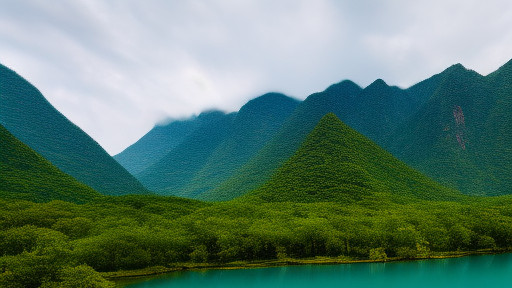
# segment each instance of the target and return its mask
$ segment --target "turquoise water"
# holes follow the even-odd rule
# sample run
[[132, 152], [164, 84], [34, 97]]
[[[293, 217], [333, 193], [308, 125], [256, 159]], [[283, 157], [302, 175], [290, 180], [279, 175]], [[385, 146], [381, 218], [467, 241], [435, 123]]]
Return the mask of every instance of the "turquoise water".
[[235, 270], [219, 270], [176, 272], [155, 278], [139, 283], [126, 286], [132, 288], [191, 287], [221, 287], [225, 288], [238, 287], [246, 288], [255, 287], [271, 288], [276, 287], [416, 287], [438, 288], [447, 287], [481, 287], [485, 288], [498, 287], [512, 287], [512, 254], [472, 256], [459, 258], [387, 263], [367, 263], [332, 265], [316, 265], [296, 266]]

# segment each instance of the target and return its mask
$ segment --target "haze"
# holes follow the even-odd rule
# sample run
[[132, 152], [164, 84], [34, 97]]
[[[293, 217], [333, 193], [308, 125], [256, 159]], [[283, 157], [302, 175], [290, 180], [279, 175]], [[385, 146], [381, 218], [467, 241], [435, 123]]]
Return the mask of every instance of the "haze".
[[116, 154], [137, 140], [157, 123], [169, 118], [182, 118], [213, 108], [233, 112], [250, 99], [269, 91], [277, 91], [301, 99], [344, 79], [350, 79], [364, 87], [380, 77], [389, 84], [407, 87], [438, 72], [457, 62], [484, 75], [497, 69], [512, 57], [512, 1], [329, 1], [325, 0], [283, 1], [120, 1], [28, 1], [0, 0], [0, 62], [14, 70], [35, 85], [56, 108], [95, 139], [111, 154]]

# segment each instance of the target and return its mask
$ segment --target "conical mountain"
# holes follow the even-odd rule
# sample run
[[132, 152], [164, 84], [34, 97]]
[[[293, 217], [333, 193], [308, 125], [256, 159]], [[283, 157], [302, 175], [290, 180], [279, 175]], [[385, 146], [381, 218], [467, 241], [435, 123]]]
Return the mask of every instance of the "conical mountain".
[[457, 191], [445, 188], [400, 161], [367, 138], [349, 127], [339, 120], [333, 113], [329, 113], [321, 119], [292, 157], [285, 162], [272, 176], [270, 180], [247, 196], [251, 198], [256, 198], [266, 202], [326, 202], [330, 201], [343, 202], [356, 201], [368, 196], [377, 195], [402, 196], [433, 200], [440, 200], [455, 199], [460, 195]]
[[443, 184], [456, 188], [465, 194], [496, 195], [511, 193], [511, 181], [512, 167], [510, 161], [512, 147], [510, 143], [512, 126], [511, 94], [512, 78], [509, 73], [507, 78], [507, 65], [485, 77], [458, 64], [450, 67], [441, 74], [442, 78], [437, 88], [428, 101], [389, 138], [387, 146], [393, 154], [405, 162]]
[[407, 90], [387, 85], [383, 80], [379, 79], [364, 89], [352, 82], [347, 80], [331, 86], [322, 92], [313, 94], [301, 103], [280, 130], [262, 150], [220, 186], [209, 193], [209, 200], [228, 200], [244, 194], [265, 182], [275, 170], [295, 152], [307, 135], [324, 115], [332, 112], [344, 122], [382, 146], [389, 133], [395, 130], [404, 120], [409, 118], [429, 97], [428, 93], [438, 80], [427, 79], [424, 83], [417, 84], [418, 88]]
[[79, 182], [72, 177], [64, 173], [29, 147], [17, 139], [6, 129], [0, 124], [0, 197], [7, 199], [19, 199], [37, 202], [47, 202], [53, 200], [61, 200], [80, 203], [86, 202], [101, 195], [91, 188]]
[[362, 90], [359, 86], [350, 81], [344, 81], [331, 86], [322, 93], [316, 93], [311, 95], [301, 103], [297, 107], [290, 117], [285, 121], [280, 129], [266, 145], [253, 157], [243, 166], [239, 169], [228, 179], [212, 191], [209, 192], [207, 200], [221, 201], [233, 199], [250, 191], [267, 181], [274, 171], [278, 167], [296, 151], [309, 132], [313, 129], [315, 125], [326, 113], [333, 112], [337, 114], [341, 111], [348, 109], [352, 106], [352, 102]]
[[143, 186], [105, 151], [102, 147], [78, 127], [71, 122], [52, 106], [36, 88], [13, 71], [0, 64], [0, 123], [6, 128], [17, 138], [47, 159], [61, 170], [101, 193], [114, 195], [147, 192]]
[[217, 113], [213, 111], [206, 111], [197, 116], [182, 120], [178, 120], [172, 121], [165, 125], [157, 125], [140, 139], [120, 153], [114, 156], [117, 161], [133, 175], [136, 175], [157, 162], [161, 159], [173, 149], [179, 145], [199, 127], [212, 121], [216, 121]]

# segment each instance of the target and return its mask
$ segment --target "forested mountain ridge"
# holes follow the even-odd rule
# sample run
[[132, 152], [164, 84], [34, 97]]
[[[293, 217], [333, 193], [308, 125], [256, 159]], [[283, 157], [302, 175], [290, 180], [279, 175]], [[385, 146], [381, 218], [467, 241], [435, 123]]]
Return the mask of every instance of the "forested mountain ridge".
[[210, 190], [226, 179], [261, 149], [276, 132], [296, 107], [299, 101], [285, 95], [277, 93], [267, 93], [248, 102], [236, 113], [222, 115], [217, 112], [216, 117], [210, 117], [212, 121], [204, 121], [177, 146], [171, 150], [156, 163], [135, 176], [149, 188], [166, 195], [175, 195], [193, 198], [206, 198], [202, 194]]
[[410, 166], [443, 184], [459, 190], [466, 194], [493, 195], [510, 194], [512, 169], [510, 160], [511, 142], [503, 139], [512, 139], [511, 126], [510, 91], [512, 84], [510, 61], [495, 72], [485, 77], [466, 69], [460, 64], [454, 65], [441, 72], [406, 89], [389, 86], [379, 79], [364, 89], [349, 81], [344, 81], [334, 85], [322, 92], [313, 94], [301, 103], [279, 131], [258, 154], [226, 181], [210, 192], [208, 200], [227, 200], [242, 195], [264, 183], [277, 168], [294, 153], [309, 132], [324, 114], [332, 112], [345, 123], [387, 150]]
[[396, 156], [413, 167], [425, 173], [436, 180], [459, 190], [466, 194], [487, 195], [511, 194], [511, 185], [512, 164], [506, 159], [511, 159], [512, 143], [503, 139], [512, 139], [512, 112], [510, 108], [512, 79], [509, 63], [487, 76], [483, 76], [458, 64], [445, 70], [437, 88], [426, 103], [408, 120], [397, 129], [387, 141], [386, 147]]
[[133, 175], [137, 175], [160, 160], [174, 148], [180, 144], [199, 127], [215, 120], [219, 112], [217, 111], [206, 111], [196, 116], [185, 119], [172, 121], [164, 125], [157, 125], [147, 133], [143, 137], [120, 153], [113, 157]]
[[6, 129], [0, 123], [0, 198], [9, 199], [19, 199], [37, 202], [48, 202], [52, 200], [61, 200], [79, 203], [87, 202], [101, 195], [89, 187], [79, 182], [72, 177], [64, 173], [26, 145], [17, 139]]
[[190, 181], [206, 162], [211, 154], [222, 141], [231, 131], [235, 113], [226, 114], [219, 111], [213, 111], [210, 120], [203, 123], [182, 142], [154, 164], [136, 175], [139, 180], [147, 187], [151, 190], [160, 194], [171, 195], [179, 194], [180, 189]]
[[277, 132], [281, 127], [283, 123], [295, 109], [300, 102], [297, 100], [279, 93], [268, 93], [250, 101], [241, 108], [234, 119], [232, 132], [218, 147], [210, 157], [208, 161], [185, 188], [186, 194], [181, 195], [188, 197], [196, 194], [198, 199], [208, 199], [208, 193], [227, 179], [238, 169], [242, 166], [264, 146]]
[[255, 197], [266, 202], [298, 202], [302, 203], [319, 202], [333, 202], [348, 203], [358, 201], [368, 197], [383, 196], [391, 197], [400, 196], [431, 200], [452, 200], [462, 196], [458, 191], [448, 189], [442, 186], [406, 165], [364, 136], [349, 127], [338, 119], [332, 112], [325, 115], [308, 135], [300, 147], [272, 176], [270, 180], [254, 191], [248, 194], [249, 197]]
[[346, 80], [328, 87], [325, 91], [312, 94], [300, 104], [283, 126], [261, 151], [229, 179], [210, 192], [210, 200], [227, 200], [246, 193], [265, 182], [275, 169], [293, 154], [308, 134], [325, 114], [333, 113], [345, 123], [380, 145], [384, 144], [386, 138], [403, 120], [408, 118], [425, 100], [429, 96], [424, 91], [428, 89], [405, 90], [392, 86], [388, 86], [383, 80], [379, 79], [364, 89], [351, 81]]
[[4, 66], [0, 65], [0, 123], [17, 138], [48, 160], [59, 169], [101, 193], [113, 195], [136, 193], [147, 193], [146, 189], [129, 173], [109, 155], [100, 145], [53, 107], [35, 87], [13, 71]]

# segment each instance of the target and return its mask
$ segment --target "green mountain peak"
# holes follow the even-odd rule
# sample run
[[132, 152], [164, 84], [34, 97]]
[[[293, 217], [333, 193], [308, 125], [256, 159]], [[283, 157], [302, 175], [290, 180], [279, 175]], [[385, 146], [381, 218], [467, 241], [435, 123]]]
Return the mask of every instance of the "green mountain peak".
[[345, 124], [332, 113], [327, 113], [318, 123], [315, 128], [311, 131], [295, 154], [279, 168], [269, 181], [248, 195], [250, 197], [255, 197], [267, 202], [310, 202], [339, 201], [343, 202], [360, 200], [364, 197], [383, 193], [387, 195], [406, 196], [424, 199], [446, 199], [454, 197], [458, 193], [441, 186], [420, 173], [410, 168], [374, 143]]

